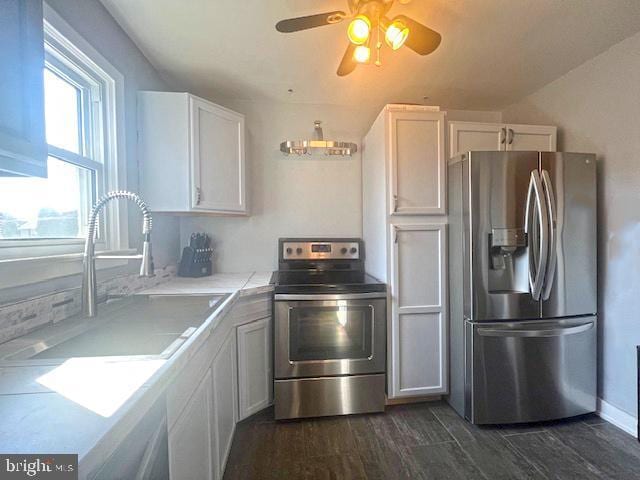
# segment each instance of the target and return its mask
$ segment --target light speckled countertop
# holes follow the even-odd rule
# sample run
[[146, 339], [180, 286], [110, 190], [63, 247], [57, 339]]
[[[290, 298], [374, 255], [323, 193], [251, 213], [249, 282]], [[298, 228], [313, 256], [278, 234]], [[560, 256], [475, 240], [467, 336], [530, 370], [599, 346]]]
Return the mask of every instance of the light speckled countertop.
[[[69, 370], [66, 381], [72, 383], [76, 390], [72, 395], [62, 395], [54, 385], [56, 378], [51, 379], [46, 376], [61, 368], [60, 362], [43, 360], [33, 363], [0, 363], [0, 451], [7, 453], [79, 453], [81, 478], [107, 458], [109, 454], [148, 409], [163, 393], [167, 385], [189, 361], [198, 349], [214, 331], [219, 322], [240, 297], [270, 292], [272, 287], [269, 283], [272, 272], [252, 272], [248, 273], [223, 273], [201, 278], [177, 278], [139, 293], [150, 295], [231, 294], [180, 348], [170, 358], [162, 360], [151, 357], [97, 357], [74, 358], [75, 365], [66, 362]], [[128, 372], [139, 370], [138, 384], [128, 385], [129, 393], [120, 407], [110, 415], [99, 414], [83, 406], [78, 399], [84, 396], [83, 388], [105, 388], [103, 379], [107, 378], [114, 384], [106, 386], [106, 390], [122, 390], [122, 376], [117, 373], [124, 370]], [[19, 338], [13, 341], [24, 346], [25, 339]]]

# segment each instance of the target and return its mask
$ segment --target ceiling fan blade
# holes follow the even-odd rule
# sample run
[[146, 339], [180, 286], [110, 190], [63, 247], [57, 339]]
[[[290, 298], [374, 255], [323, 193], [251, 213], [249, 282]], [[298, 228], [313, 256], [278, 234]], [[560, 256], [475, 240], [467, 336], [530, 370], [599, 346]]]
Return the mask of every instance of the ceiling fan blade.
[[289, 33], [313, 28], [331, 24], [338, 23], [344, 18], [346, 17], [346, 13], [342, 11], [334, 11], [330, 12], [301, 17], [292, 18], [279, 21], [276, 25], [276, 29], [280, 32], [285, 33]]
[[337, 72], [337, 76], [345, 76], [351, 73], [356, 69], [357, 63], [354, 59], [353, 56], [356, 46], [350, 43], [349, 44], [338, 67]]
[[441, 41], [441, 35], [437, 32], [404, 15], [398, 15], [396, 18], [405, 24], [409, 29], [409, 34], [405, 43], [406, 46], [420, 55], [428, 55], [437, 49]]

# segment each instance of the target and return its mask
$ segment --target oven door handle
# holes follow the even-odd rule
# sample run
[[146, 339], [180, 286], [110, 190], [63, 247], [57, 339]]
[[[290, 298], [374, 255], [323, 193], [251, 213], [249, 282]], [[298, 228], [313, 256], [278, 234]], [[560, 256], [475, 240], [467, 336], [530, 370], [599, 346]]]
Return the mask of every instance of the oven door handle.
[[386, 292], [368, 292], [366, 293], [329, 294], [275, 294], [274, 297], [275, 301], [312, 301], [316, 300], [321, 301], [346, 300], [371, 299], [377, 298], [386, 299]]

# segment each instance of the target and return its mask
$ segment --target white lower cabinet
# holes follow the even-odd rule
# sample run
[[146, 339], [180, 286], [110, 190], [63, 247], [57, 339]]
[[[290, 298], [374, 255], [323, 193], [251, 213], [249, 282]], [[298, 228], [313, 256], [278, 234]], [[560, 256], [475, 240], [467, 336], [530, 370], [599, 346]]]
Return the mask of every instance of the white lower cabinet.
[[239, 419], [242, 420], [267, 407], [271, 401], [272, 378], [271, 355], [271, 340], [270, 318], [263, 319], [237, 327], [238, 359], [239, 409]]
[[[234, 436], [236, 424], [239, 420], [239, 408], [242, 408], [242, 419], [270, 405], [272, 380], [271, 369], [271, 293], [242, 297], [220, 321], [206, 341], [201, 345], [167, 389], [167, 414], [169, 433], [170, 480], [218, 480], [222, 479]], [[241, 369], [238, 374], [238, 363]]]
[[211, 369], [214, 387], [213, 396], [213, 421], [212, 426], [214, 442], [214, 463], [217, 467], [215, 478], [222, 478], [235, 431], [235, 426], [237, 419], [237, 387], [236, 364], [236, 348], [235, 331], [231, 330], [213, 361]]
[[444, 223], [420, 223], [416, 224], [391, 225], [394, 240], [391, 289], [392, 293], [391, 312], [391, 368], [389, 396], [393, 398], [447, 393], [447, 322], [446, 263], [447, 229]]
[[183, 410], [168, 434], [170, 476], [171, 480], [206, 479], [212, 479], [215, 466], [212, 461], [212, 441], [210, 425], [212, 420], [212, 412], [211, 408], [213, 395], [211, 369], [209, 369]]

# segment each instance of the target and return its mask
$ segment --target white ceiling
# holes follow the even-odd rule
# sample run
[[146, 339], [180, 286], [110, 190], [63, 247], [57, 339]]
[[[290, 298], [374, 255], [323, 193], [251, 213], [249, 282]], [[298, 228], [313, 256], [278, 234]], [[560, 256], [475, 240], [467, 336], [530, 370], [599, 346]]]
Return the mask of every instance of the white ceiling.
[[104, 5], [162, 75], [175, 87], [204, 96], [218, 99], [227, 97], [251, 100], [276, 100], [290, 102], [377, 106], [385, 103], [404, 102], [424, 103], [423, 97], [428, 96], [427, 103], [452, 108], [481, 109], [499, 109], [534, 91], [625, 38], [640, 30], [640, 0], [414, 0], [408, 5], [395, 4], [389, 15], [406, 14], [441, 33], [443, 39], [439, 48], [429, 56], [422, 57], [405, 48], [395, 52], [383, 49], [383, 67], [359, 66], [353, 74], [342, 78], [334, 74], [347, 44], [345, 22], [291, 34], [278, 33], [273, 26], [280, 19], [335, 10], [347, 10], [346, 0], [101, 0]]

